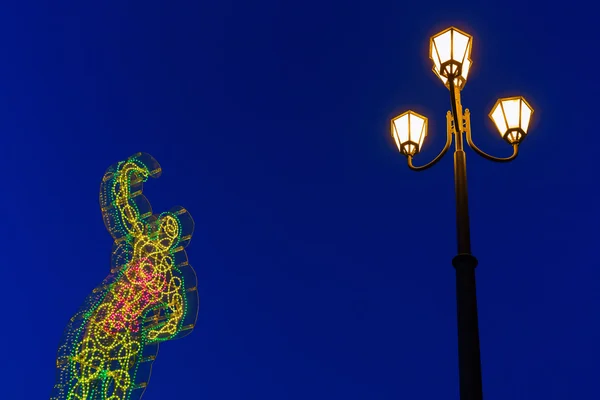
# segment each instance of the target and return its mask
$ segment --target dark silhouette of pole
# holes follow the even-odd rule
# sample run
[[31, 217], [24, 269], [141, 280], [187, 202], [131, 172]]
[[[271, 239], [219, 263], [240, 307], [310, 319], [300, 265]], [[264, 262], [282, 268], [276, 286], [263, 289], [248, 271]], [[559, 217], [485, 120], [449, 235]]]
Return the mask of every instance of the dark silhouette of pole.
[[454, 86], [454, 79], [450, 78], [449, 84], [456, 142], [454, 156], [454, 172], [456, 203], [456, 219], [458, 255], [451, 261], [456, 271], [457, 315], [460, 400], [483, 400], [477, 303], [476, 294], [475, 269], [477, 265], [477, 260], [471, 253], [466, 166], [466, 159], [463, 147], [463, 118], [462, 107], [460, 103], [460, 90]]
[[[508, 157], [495, 157], [483, 151], [474, 144], [471, 136], [470, 113], [467, 108], [463, 113], [460, 97], [460, 91], [465, 82], [461, 74], [461, 64], [453, 60], [442, 64], [439, 69], [443, 72], [442, 79], [450, 90], [451, 110], [446, 114], [447, 132], [446, 144], [439, 154], [427, 164], [420, 166], [413, 165], [413, 155], [419, 152], [419, 145], [410, 137], [399, 144], [397, 134], [393, 130], [400, 152], [407, 156], [408, 166], [412, 171], [423, 171], [430, 168], [442, 159], [451, 146], [453, 135], [455, 140], [454, 163], [454, 171], [456, 206], [457, 254], [452, 261], [456, 274], [457, 317], [460, 400], [482, 400], [483, 396], [476, 288], [475, 272], [478, 262], [471, 252], [466, 163], [466, 156], [464, 150], [464, 137], [466, 133], [466, 143], [475, 153], [488, 160], [496, 162], [510, 162], [518, 156], [519, 145], [525, 136], [529, 120], [525, 119], [525, 125], [521, 126], [523, 120], [519, 117], [519, 127], [506, 127], [505, 131], [498, 130], [513, 148], [513, 154]], [[516, 100], [520, 102], [521, 114], [525, 105], [531, 114], [533, 110], [522, 97], [500, 99], [497, 103]], [[426, 124], [426, 119], [412, 112], [413, 116], [422, 119]], [[502, 117], [506, 119], [505, 111], [502, 107]], [[498, 126], [497, 121], [491, 116]]]

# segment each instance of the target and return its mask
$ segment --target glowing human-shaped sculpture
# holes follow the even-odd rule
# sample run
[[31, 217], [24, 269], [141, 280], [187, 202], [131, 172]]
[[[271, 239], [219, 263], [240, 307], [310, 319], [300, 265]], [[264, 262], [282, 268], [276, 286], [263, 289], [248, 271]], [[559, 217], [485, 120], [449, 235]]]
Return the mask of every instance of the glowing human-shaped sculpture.
[[103, 178], [100, 190], [100, 205], [105, 225], [114, 239], [110, 274], [93, 291], [80, 309], [71, 319], [64, 332], [57, 359], [57, 380], [50, 400], [137, 400], [141, 398], [150, 376], [152, 364], [157, 354], [159, 343], [187, 335], [193, 328], [197, 318], [198, 302], [196, 274], [188, 262], [185, 248], [191, 239], [194, 223], [189, 213], [181, 206], [161, 214], [153, 214], [150, 204], [142, 192], [142, 185], [149, 177], [156, 178], [161, 174], [160, 165], [151, 155], [139, 153], [126, 160], [109, 167]]

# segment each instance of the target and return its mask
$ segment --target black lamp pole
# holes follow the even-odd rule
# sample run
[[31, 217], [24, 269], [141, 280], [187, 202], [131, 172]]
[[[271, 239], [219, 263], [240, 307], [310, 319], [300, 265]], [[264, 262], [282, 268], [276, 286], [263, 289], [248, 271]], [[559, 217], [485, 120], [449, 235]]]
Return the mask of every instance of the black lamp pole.
[[439, 154], [430, 162], [422, 166], [413, 166], [413, 158], [420, 150], [427, 132], [427, 118], [410, 110], [392, 119], [392, 134], [401, 153], [407, 156], [409, 168], [415, 171], [423, 171], [435, 165], [447, 153], [455, 137], [454, 168], [456, 207], [457, 254], [452, 261], [456, 274], [458, 346], [460, 400], [483, 400], [483, 395], [475, 272], [478, 262], [471, 252], [470, 229], [465, 147], [464, 138], [471, 149], [485, 159], [497, 162], [506, 162], [514, 160], [518, 154], [519, 146], [526, 136], [533, 109], [522, 96], [499, 99], [489, 115], [494, 122], [502, 138], [513, 147], [513, 155], [503, 158], [490, 155], [478, 148], [473, 142], [471, 134], [470, 112], [466, 108], [463, 113], [460, 96], [465, 84], [471, 64], [470, 54], [473, 37], [451, 26], [430, 39], [430, 57], [434, 64], [433, 71], [443, 82], [450, 92], [451, 110], [446, 115], [446, 144]]
[[478, 321], [478, 317], [476, 293], [475, 268], [478, 260], [471, 254], [470, 227], [468, 204], [468, 193], [466, 167], [466, 157], [463, 147], [463, 133], [462, 112], [460, 102], [460, 91], [454, 85], [454, 79], [450, 79], [449, 85], [456, 138], [454, 157], [454, 179], [455, 183], [457, 240], [458, 253], [452, 261], [456, 274], [457, 316], [459, 364], [460, 394], [460, 400], [483, 400]]
[[466, 158], [464, 148], [464, 134], [466, 134], [467, 143], [476, 153], [489, 160], [499, 162], [507, 162], [516, 158], [520, 141], [524, 138], [525, 132], [518, 128], [522, 134], [518, 140], [511, 141], [507, 139], [513, 148], [513, 153], [510, 157], [502, 158], [492, 156], [479, 149], [471, 140], [470, 113], [468, 109], [463, 113], [460, 97], [460, 88], [455, 85], [455, 81], [460, 82], [460, 65], [454, 74], [450, 74], [452, 61], [447, 66], [442, 65], [442, 70], [446, 72], [447, 83], [450, 93], [452, 111], [447, 113], [447, 140], [444, 149], [429, 163], [423, 166], [413, 166], [412, 159], [414, 154], [406, 153], [409, 167], [413, 170], [420, 171], [427, 169], [436, 164], [448, 150], [452, 142], [452, 136], [455, 136], [454, 167], [455, 193], [456, 201], [457, 255], [453, 258], [452, 263], [456, 271], [457, 319], [460, 396], [461, 400], [483, 400], [480, 348], [476, 291], [475, 269], [478, 263], [477, 259], [471, 254], [470, 229], [466, 167]]

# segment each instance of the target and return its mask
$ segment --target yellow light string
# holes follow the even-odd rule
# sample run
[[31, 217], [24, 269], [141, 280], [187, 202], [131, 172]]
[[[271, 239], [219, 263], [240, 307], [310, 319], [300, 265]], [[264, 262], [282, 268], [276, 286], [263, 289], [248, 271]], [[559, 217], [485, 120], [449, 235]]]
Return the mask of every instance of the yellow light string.
[[198, 298], [194, 272], [187, 262], [184, 248], [190, 240], [193, 229], [193, 221], [186, 209], [178, 208], [159, 215], [153, 215], [148, 200], [141, 194], [141, 185], [150, 177], [159, 177], [161, 170], [157, 162], [148, 154], [138, 153], [127, 160], [114, 165], [107, 170], [100, 189], [100, 202], [105, 225], [115, 240], [111, 273], [93, 292], [66, 328], [57, 358], [57, 380], [51, 400], [138, 400], [143, 393], [150, 375], [151, 365], [157, 353], [159, 342], [184, 336], [190, 333], [196, 321]]

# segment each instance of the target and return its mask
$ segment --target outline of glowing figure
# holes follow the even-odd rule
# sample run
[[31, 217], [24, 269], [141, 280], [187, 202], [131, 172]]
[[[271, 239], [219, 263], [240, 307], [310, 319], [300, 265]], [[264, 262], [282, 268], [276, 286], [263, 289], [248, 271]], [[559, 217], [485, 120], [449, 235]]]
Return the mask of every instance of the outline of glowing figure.
[[149, 177], [158, 178], [161, 173], [160, 164], [147, 153], [138, 153], [133, 156], [108, 168], [104, 176], [100, 190], [100, 204], [105, 225], [114, 239], [111, 272], [86, 300], [81, 308], [71, 319], [63, 335], [57, 358], [57, 378], [51, 400], [139, 400], [147, 385], [160, 342], [185, 336], [190, 333], [196, 322], [199, 299], [195, 272], [188, 263], [185, 249], [192, 236], [194, 224], [189, 212], [181, 207], [176, 207], [165, 213], [153, 215], [150, 204], [142, 192], [142, 185]]

